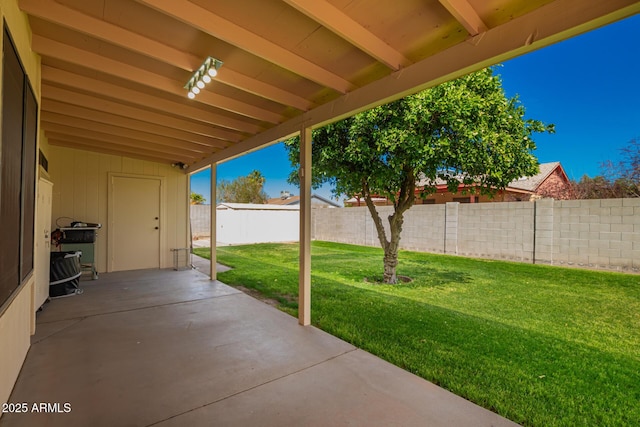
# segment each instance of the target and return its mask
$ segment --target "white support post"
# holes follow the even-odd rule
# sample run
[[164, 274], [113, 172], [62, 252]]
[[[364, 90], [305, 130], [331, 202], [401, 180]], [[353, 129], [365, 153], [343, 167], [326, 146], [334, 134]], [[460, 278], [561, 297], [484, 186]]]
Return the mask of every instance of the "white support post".
[[312, 135], [311, 128], [303, 128], [300, 134], [300, 168], [299, 172], [300, 178], [300, 232], [299, 240], [300, 244], [299, 263], [299, 291], [298, 318], [299, 324], [305, 326], [310, 325], [311, 321], [311, 231], [311, 174], [312, 166], [311, 145]]
[[186, 209], [186, 218], [187, 220], [185, 233], [187, 237], [186, 240], [185, 247], [188, 247], [189, 251], [189, 257], [190, 267], [193, 267], [193, 260], [192, 256], [193, 250], [193, 235], [192, 231], [191, 210], [191, 179], [193, 174], [187, 172], [186, 187], [187, 206]]
[[216, 222], [216, 204], [217, 190], [216, 185], [217, 181], [216, 166], [215, 162], [210, 165], [211, 172], [210, 199], [210, 256], [210, 279], [213, 281], [217, 280], [217, 267], [216, 240], [217, 223]]

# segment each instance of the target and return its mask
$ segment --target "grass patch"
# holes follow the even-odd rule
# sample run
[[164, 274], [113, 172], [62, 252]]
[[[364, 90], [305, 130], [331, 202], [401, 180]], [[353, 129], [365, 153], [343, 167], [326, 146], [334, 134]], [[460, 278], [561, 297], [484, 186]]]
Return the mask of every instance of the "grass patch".
[[[398, 273], [411, 277], [413, 281], [396, 285], [381, 285], [365, 279], [379, 277], [382, 269], [382, 251], [374, 248], [324, 242], [312, 242], [312, 324], [326, 331], [516, 422], [528, 426], [640, 425], [640, 276], [402, 251]], [[218, 248], [218, 261], [235, 269], [217, 276], [223, 282], [257, 290], [266, 297], [278, 301], [282, 310], [297, 316], [298, 274], [298, 245], [260, 244]], [[208, 257], [208, 249], [194, 249], [197, 254]]]

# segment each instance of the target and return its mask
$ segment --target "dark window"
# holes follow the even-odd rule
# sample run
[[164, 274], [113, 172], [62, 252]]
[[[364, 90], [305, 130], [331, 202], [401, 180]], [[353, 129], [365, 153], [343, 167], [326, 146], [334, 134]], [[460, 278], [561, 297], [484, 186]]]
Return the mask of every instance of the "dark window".
[[0, 145], [0, 307], [5, 302], [33, 270], [33, 258], [35, 187], [35, 159], [37, 135], [37, 103], [8, 31], [4, 24], [3, 39], [2, 117], [2, 131]]
[[23, 165], [22, 212], [22, 237], [21, 280], [23, 280], [33, 271], [34, 265], [34, 252], [35, 200], [35, 178], [37, 135], [37, 101], [30, 86], [25, 83], [25, 102], [23, 150], [22, 161]]

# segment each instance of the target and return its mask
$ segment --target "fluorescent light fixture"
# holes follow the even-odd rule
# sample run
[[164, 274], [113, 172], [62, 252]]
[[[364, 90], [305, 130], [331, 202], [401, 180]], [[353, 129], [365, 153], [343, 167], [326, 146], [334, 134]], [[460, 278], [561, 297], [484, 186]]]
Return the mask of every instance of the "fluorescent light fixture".
[[187, 95], [190, 99], [194, 99], [201, 89], [204, 89], [205, 85], [211, 82], [211, 78], [216, 76], [220, 67], [222, 66], [223, 62], [213, 57], [207, 57], [200, 67], [193, 74], [185, 85], [184, 88], [188, 91]]

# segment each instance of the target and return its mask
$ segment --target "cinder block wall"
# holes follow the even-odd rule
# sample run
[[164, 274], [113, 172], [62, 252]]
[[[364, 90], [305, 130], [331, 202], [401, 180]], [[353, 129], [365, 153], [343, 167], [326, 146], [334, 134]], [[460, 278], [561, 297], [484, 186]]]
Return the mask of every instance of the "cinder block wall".
[[191, 233], [194, 238], [210, 237], [210, 225], [211, 205], [191, 205], [190, 208]]
[[[366, 206], [341, 209], [320, 209], [312, 210], [312, 239], [371, 246], [380, 246], [380, 244], [375, 225]], [[444, 240], [445, 226], [444, 205], [416, 205], [405, 214], [401, 244], [402, 249], [435, 252], [444, 253]], [[393, 208], [389, 206], [379, 206], [378, 208], [388, 239], [389, 237], [389, 227], [388, 216], [393, 214]]]
[[534, 203], [524, 202], [502, 202], [497, 203], [459, 204], [458, 225], [457, 252], [450, 252], [462, 255], [489, 258], [533, 262]]
[[[366, 207], [355, 207], [357, 208], [339, 209], [318, 209], [312, 210], [312, 239], [321, 240], [369, 246], [379, 246], [379, 241], [372, 221]], [[387, 207], [379, 207], [380, 211], [391, 211]]]
[[[470, 204], [448, 203], [444, 205], [415, 205], [405, 215], [401, 245], [403, 249], [497, 259], [503, 259], [559, 265], [569, 265], [612, 270], [640, 272], [640, 199], [623, 199], [564, 201], [547, 199], [534, 202], [515, 202]], [[380, 246], [373, 222], [366, 207], [314, 210], [312, 217], [313, 239], [372, 246]], [[391, 206], [378, 208], [388, 233], [388, 216], [393, 212]]]
[[[445, 205], [416, 205], [406, 212], [401, 242], [401, 247], [405, 249], [423, 251], [437, 253], [444, 253], [445, 249], [445, 244], [444, 239], [446, 228]], [[393, 209], [389, 209], [391, 213]]]
[[628, 199], [578, 200], [566, 201], [545, 201], [544, 213], [538, 208], [537, 236], [544, 229], [544, 239], [541, 235], [537, 241], [537, 262], [561, 265], [574, 265], [595, 268], [640, 271], [640, 198]]

